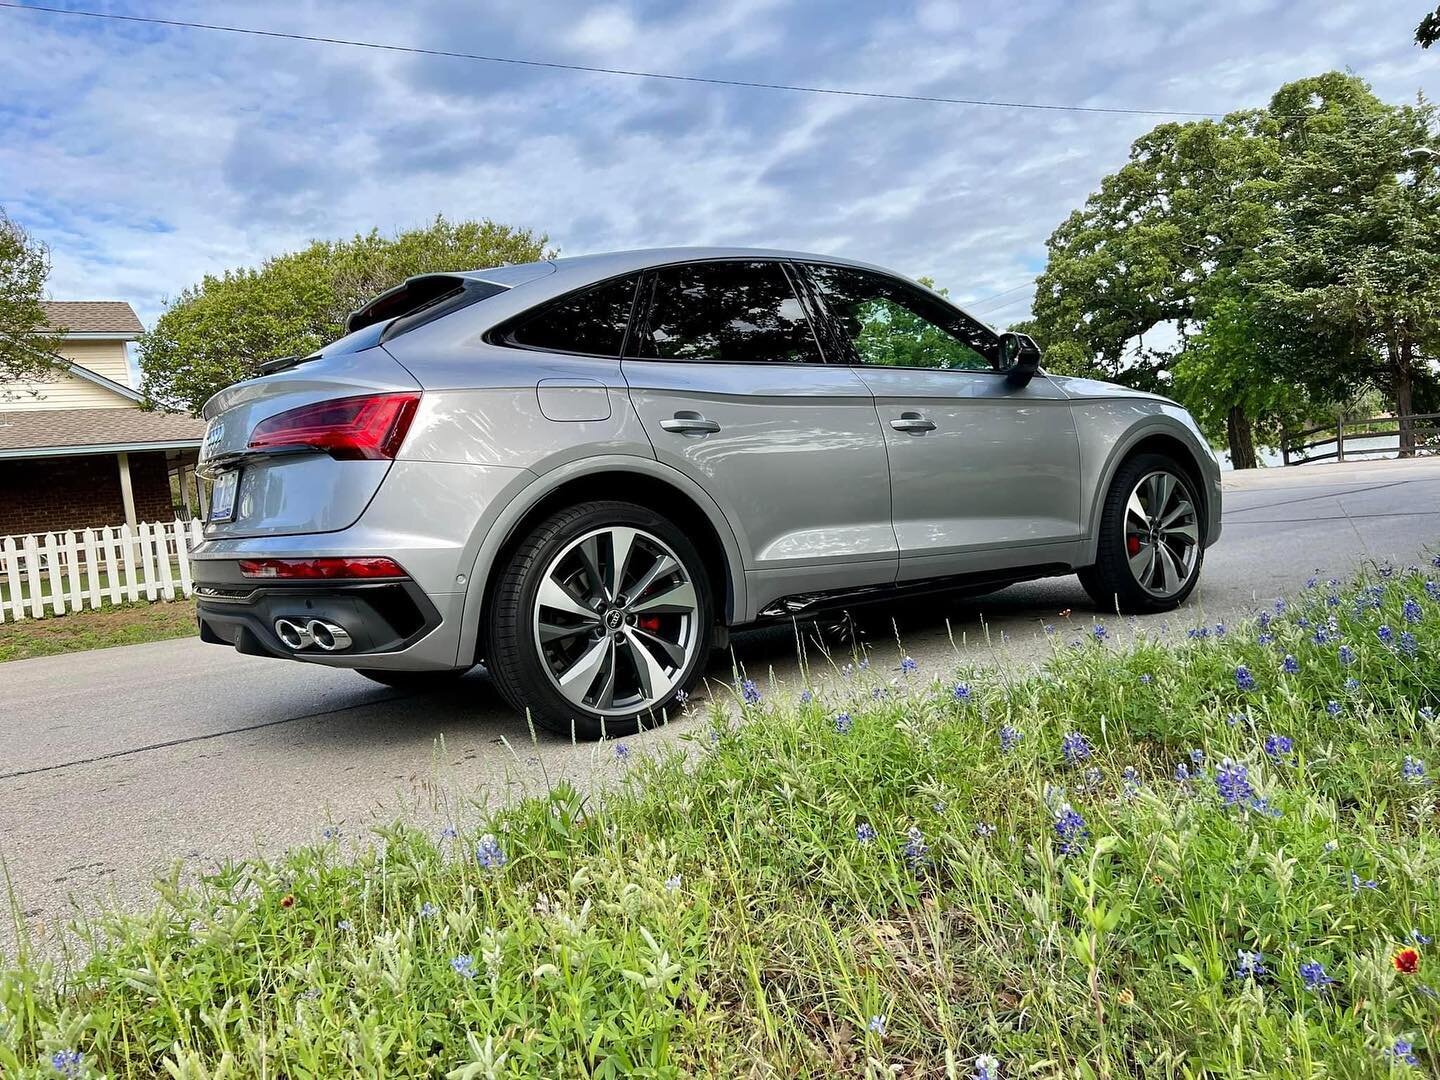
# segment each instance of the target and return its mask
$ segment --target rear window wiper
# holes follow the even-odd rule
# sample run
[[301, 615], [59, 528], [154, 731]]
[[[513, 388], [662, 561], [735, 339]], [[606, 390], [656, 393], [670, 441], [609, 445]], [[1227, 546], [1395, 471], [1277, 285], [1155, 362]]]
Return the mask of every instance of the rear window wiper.
[[310, 360], [319, 358], [320, 352], [304, 356], [295, 355], [271, 359], [262, 362], [257, 365], [257, 370], [260, 375], [267, 375], [290, 369]]

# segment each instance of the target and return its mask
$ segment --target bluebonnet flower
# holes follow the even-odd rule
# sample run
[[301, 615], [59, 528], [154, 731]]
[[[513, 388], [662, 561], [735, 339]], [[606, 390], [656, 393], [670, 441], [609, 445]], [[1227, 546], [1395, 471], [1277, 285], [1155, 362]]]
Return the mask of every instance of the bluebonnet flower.
[[1436, 554], [1438, 555], [1433, 556], [1431, 560], [1432, 565], [1440, 569], [1440, 554]]
[[917, 826], [911, 826], [907, 831], [907, 841], [904, 847], [904, 856], [913, 868], [917, 868], [925, 861], [928, 851], [928, 847], [921, 831]]
[[1323, 646], [1329, 642], [1329, 629], [1325, 626], [1317, 626], [1312, 636], [1313, 643], [1318, 646]]
[[615, 745], [614, 752], [616, 757], [623, 762], [628, 759], [630, 752], [630, 747], [625, 742], [620, 742]]
[[1191, 628], [1187, 631], [1187, 637], [1191, 639], [1203, 640], [1209, 637], [1209, 631], [1207, 627], [1202, 626]]
[[1307, 617], [1301, 616], [1296, 619], [1296, 623], [1300, 628], [1308, 629], [1311, 625], [1310, 621]]
[[1271, 614], [1267, 611], [1261, 611], [1257, 620], [1258, 624], [1262, 630], [1268, 629], [1271, 621]]
[[450, 964], [455, 973], [466, 979], [471, 979], [475, 977], [474, 958], [469, 954], [459, 954], [451, 959]]
[[1267, 755], [1277, 762], [1289, 759], [1293, 752], [1293, 739], [1288, 736], [1272, 733], [1265, 738], [1263, 746]]
[[1377, 568], [1379, 573], [1382, 578], [1388, 578], [1393, 575], [1395, 569], [1393, 565], [1387, 562], [1387, 563], [1381, 565]]
[[428, 919], [433, 918], [438, 915], [439, 911], [438, 907], [432, 902], [426, 901], [420, 909], [419, 913], [422, 918]]
[[1015, 749], [1022, 737], [1020, 731], [1008, 723], [1001, 726], [999, 734], [1000, 746], [1002, 753], [1009, 753]]
[[1379, 883], [1373, 879], [1363, 879], [1355, 872], [1351, 870], [1350, 877], [1351, 892], [1357, 894], [1363, 890], [1379, 890]]
[[1326, 597], [1326, 604], [1330, 607], [1338, 607], [1341, 602], [1340, 595], [1332, 593]]
[[1089, 742], [1083, 734], [1076, 732], [1069, 732], [1062, 738], [1062, 752], [1067, 762], [1072, 764], [1089, 758], [1092, 752], [1092, 748]]
[[836, 732], [843, 735], [849, 733], [852, 728], [852, 718], [848, 712], [841, 712], [834, 719], [834, 728]]
[[1183, 762], [1177, 764], [1174, 774], [1175, 781], [1183, 783], [1190, 781], [1190, 774], [1188, 766]]
[[1282, 662], [1282, 671], [1287, 674], [1293, 674], [1298, 672], [1299, 668], [1299, 664], [1296, 658], [1290, 654], [1286, 654]]
[[743, 700], [746, 705], [755, 705], [759, 703], [761, 699], [761, 694], [755, 682], [750, 679], [744, 679], [741, 684], [741, 691]]
[[1353, 694], [1358, 692], [1362, 686], [1358, 678], [1350, 677], [1345, 680], [1344, 688], [1347, 693]]
[[1411, 755], [1406, 755], [1402, 764], [1401, 773], [1404, 779], [1417, 782], [1423, 780], [1426, 775], [1426, 768], [1423, 761]]
[[1305, 985], [1305, 990], [1321, 993], [1335, 981], [1326, 971], [1322, 962], [1316, 961], [1306, 961], [1299, 966], [1299, 973]]
[[1413, 1045], [1410, 1041], [1398, 1038], [1388, 1052], [1388, 1056], [1395, 1062], [1411, 1066], [1418, 1066], [1419, 1060], [1413, 1052]]
[[328, 841], [338, 838], [340, 834], [339, 829], [333, 826], [327, 826], [322, 832], [322, 838]]
[[856, 828], [857, 841], [863, 844], [868, 844], [872, 842], [876, 839], [876, 833], [872, 825], [867, 822], [862, 822]]
[[1237, 958], [1235, 970], [1235, 977], [1242, 980], [1247, 979], [1258, 979], [1266, 975], [1268, 971], [1263, 962], [1263, 954], [1258, 951], [1237, 950]]
[[1390, 626], [1383, 624], [1376, 629], [1377, 636], [1381, 642], [1388, 645], [1394, 640], [1394, 631]]
[[1075, 854], [1081, 850], [1089, 834], [1083, 817], [1068, 803], [1063, 803], [1055, 816], [1054, 827], [1061, 853], [1067, 855]]
[[874, 1015], [870, 1017], [867, 1027], [869, 1031], [878, 1035], [883, 1038], [886, 1032], [886, 1018], [882, 1015]]
[[1326, 708], [1327, 713], [1332, 716], [1340, 715], [1342, 707], [1338, 701], [1332, 700], [1327, 703]]
[[1412, 633], [1408, 630], [1402, 632], [1399, 636], [1398, 647], [1401, 652], [1408, 656], [1415, 656], [1418, 652], [1418, 644], [1416, 639]]
[[452, 826], [445, 826], [440, 833], [440, 839], [443, 843], [444, 840], [457, 838], [457, 830]]
[[1152, 675], [1145, 673], [1140, 676], [1140, 682], [1145, 685], [1149, 685], [1153, 680]]
[[955, 700], [962, 704], [968, 704], [971, 700], [972, 696], [972, 692], [969, 686], [964, 683], [958, 683], [953, 689], [952, 693]]
[[83, 1069], [83, 1055], [79, 1050], [59, 1050], [52, 1056], [51, 1063], [55, 1071], [65, 1077], [79, 1077]]
[[480, 866], [486, 869], [495, 870], [504, 866], [507, 860], [505, 853], [499, 842], [493, 834], [485, 833], [480, 839], [476, 849], [476, 859]]
[[1411, 929], [1409, 936], [1412, 941], [1419, 945], [1427, 945], [1432, 943], [1432, 938], [1424, 934], [1419, 929]]
[[1092, 767], [1086, 770], [1083, 780], [1083, 786], [1087, 788], [1094, 788], [1100, 786], [1102, 779], [1102, 775], [1100, 769], [1096, 767]]
[[1228, 806], [1246, 805], [1252, 798], [1254, 793], [1248, 779], [1248, 772], [1245, 766], [1226, 757], [1216, 771], [1214, 779], [1218, 793]]
[[1245, 665], [1238, 665], [1235, 669], [1234, 676], [1237, 688], [1241, 691], [1246, 692], [1254, 690], [1256, 685], [1253, 675]]
[[1097, 623], [1092, 630], [1094, 638], [1097, 642], [1104, 642], [1107, 638], [1108, 634], [1104, 626]]
[[811, 690], [807, 688], [801, 694], [799, 699], [801, 704], [810, 704], [813, 700], [814, 696]]
[[1140, 788], [1137, 771], [1134, 766], [1126, 766], [1123, 775], [1124, 784], [1123, 789], [1123, 797], [1127, 799], [1133, 799], [1139, 794]]
[[982, 838], [987, 838], [994, 835], [998, 829], [992, 823], [980, 822], [975, 825], [974, 830], [974, 834]]
[[1413, 624], [1422, 621], [1423, 617], [1423, 611], [1420, 604], [1413, 598], [1406, 598], [1402, 606], [1402, 615], [1406, 622]]
[[1427, 580], [1424, 585], [1425, 592], [1430, 599], [1440, 601], [1440, 583]]
[[1277, 615], [1284, 613], [1287, 607], [1286, 602], [1283, 598], [1278, 598], [1274, 604], [1274, 610]]
[[1342, 583], [1341, 580], [1335, 577], [1331, 577], [1326, 581], [1327, 586], [1332, 589], [1336, 589], [1340, 587]]
[[1269, 633], [1263, 632], [1257, 636], [1257, 644], [1263, 646], [1267, 646], [1271, 644], [1275, 641], [1275, 636]]
[[1048, 636], [1052, 636], [1057, 632], [1055, 627], [1051, 624], [1043, 624], [1043, 632]]
[[1254, 813], [1277, 819], [1283, 816], [1283, 812], [1277, 808], [1270, 805], [1267, 799], [1257, 795], [1252, 797], [1248, 805], [1249, 810]]
[[682, 885], [682, 879], [681, 875], [677, 874], [665, 879], [664, 886], [667, 891], [674, 892], [680, 889]]
[[1248, 716], [1242, 712], [1230, 713], [1227, 717], [1227, 724], [1230, 726], [1237, 726], [1248, 721]]
[[983, 1054], [977, 1057], [975, 1061], [975, 1072], [972, 1080], [999, 1080], [999, 1062], [993, 1055]]
[[1196, 765], [1203, 765], [1205, 758], [1205, 754], [1203, 749], [1195, 748], [1190, 751], [1189, 756], [1192, 763]]
[[1217, 638], [1225, 638], [1227, 631], [1226, 625], [1222, 622], [1215, 624], [1214, 633]]
[[908, 655], [902, 659], [900, 666], [901, 673], [907, 675], [912, 674], [918, 671], [918, 662]]
[[1305, 589], [1314, 589], [1318, 587], [1319, 582], [1317, 576], [1310, 576], [1305, 583]]

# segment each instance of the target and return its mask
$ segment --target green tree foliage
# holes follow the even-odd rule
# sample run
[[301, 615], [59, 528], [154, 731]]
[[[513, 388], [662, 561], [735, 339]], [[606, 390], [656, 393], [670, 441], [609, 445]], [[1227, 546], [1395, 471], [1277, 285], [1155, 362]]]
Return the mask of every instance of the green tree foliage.
[[1426, 15], [1422, 19], [1415, 32], [1415, 41], [1423, 48], [1428, 48], [1433, 44], [1440, 40], [1440, 6], [1435, 11]]
[[197, 411], [210, 396], [227, 385], [251, 376], [263, 360], [310, 352], [342, 335], [345, 317], [367, 300], [415, 274], [526, 262], [546, 257], [546, 236], [484, 220], [453, 223], [439, 216], [429, 226], [387, 238], [374, 231], [343, 241], [316, 241], [302, 250], [270, 258], [257, 269], [240, 269], [209, 277], [180, 294], [139, 343], [147, 396], [157, 404]]
[[[1224, 432], [1237, 468], [1253, 464], [1255, 425], [1265, 440], [1275, 441], [1284, 421], [1361, 390], [1367, 381], [1391, 387], [1398, 411], [1409, 412], [1412, 400], [1400, 388], [1419, 379], [1418, 344], [1430, 338], [1440, 309], [1431, 298], [1436, 276], [1429, 252], [1440, 228], [1426, 166], [1407, 165], [1409, 150], [1433, 144], [1430, 106], [1389, 107], [1353, 76], [1333, 72], [1283, 86], [1266, 109], [1234, 113], [1220, 121], [1160, 125], [1133, 144], [1129, 161], [1058, 228], [1049, 240], [1049, 263], [1038, 281], [1031, 332], [1046, 348], [1047, 369], [1096, 376], [1179, 395], [1216, 436]], [[1147, 347], [1147, 337], [1175, 337], [1174, 347]]]
[[41, 303], [50, 267], [49, 253], [44, 244], [31, 237], [0, 208], [0, 403], [21, 392], [14, 384], [42, 377], [54, 370], [58, 362], [54, 352], [59, 343], [58, 337], [48, 327]]

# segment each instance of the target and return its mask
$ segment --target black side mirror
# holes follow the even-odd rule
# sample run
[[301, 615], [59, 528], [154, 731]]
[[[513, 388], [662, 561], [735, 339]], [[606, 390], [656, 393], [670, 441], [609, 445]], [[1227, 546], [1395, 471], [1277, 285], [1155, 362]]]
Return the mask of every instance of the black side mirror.
[[1028, 335], [1015, 332], [1007, 332], [1000, 335], [999, 342], [1000, 370], [1005, 374], [1008, 384], [1017, 388], [1025, 386], [1039, 370], [1042, 355], [1038, 344]]

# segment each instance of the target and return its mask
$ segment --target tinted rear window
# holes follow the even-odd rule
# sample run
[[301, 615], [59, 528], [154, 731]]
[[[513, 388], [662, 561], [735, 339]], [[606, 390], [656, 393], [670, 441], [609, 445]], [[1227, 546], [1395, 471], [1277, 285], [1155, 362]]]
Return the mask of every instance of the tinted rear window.
[[500, 335], [506, 343], [531, 348], [614, 357], [620, 357], [635, 297], [638, 275], [610, 281], [562, 298], [543, 307], [537, 313], [524, 317]]

